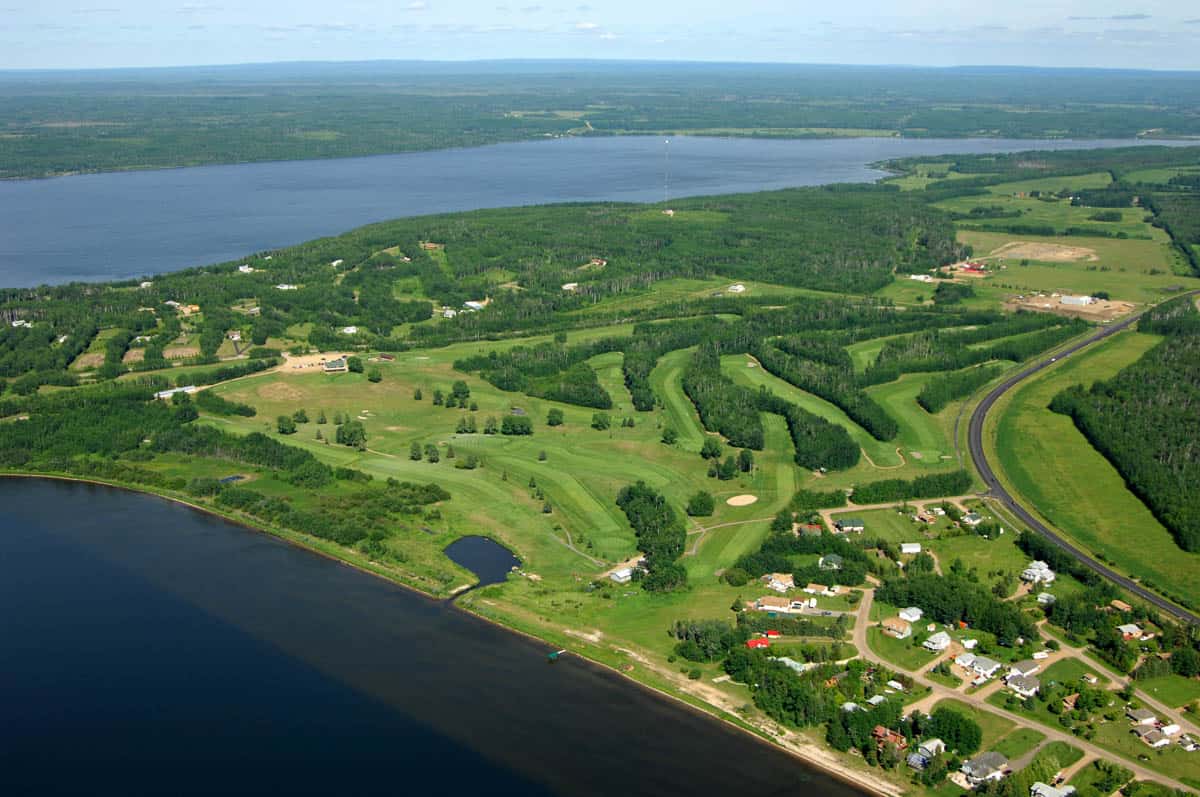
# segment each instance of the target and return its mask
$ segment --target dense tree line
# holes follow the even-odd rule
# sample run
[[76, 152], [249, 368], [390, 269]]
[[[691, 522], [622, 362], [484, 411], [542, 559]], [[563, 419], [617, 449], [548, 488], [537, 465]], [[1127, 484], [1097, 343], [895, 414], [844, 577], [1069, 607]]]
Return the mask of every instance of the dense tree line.
[[705, 344], [695, 352], [682, 376], [683, 390], [696, 408], [702, 423], [707, 430], [720, 433], [733, 446], [762, 450], [764, 443], [764, 434], [756, 391], [735, 384], [720, 371], [720, 352], [714, 344]]
[[622, 489], [617, 496], [617, 504], [625, 514], [636, 535], [639, 549], [645, 556], [645, 575], [641, 580], [642, 586], [649, 591], [669, 591], [685, 587], [687, 582], [686, 570], [675, 561], [683, 554], [686, 538], [686, 531], [683, 520], [660, 493], [640, 481]]
[[1087, 440], [1116, 467], [1131, 490], [1143, 500], [1184, 551], [1200, 551], [1200, 491], [1194, 486], [1200, 482], [1200, 335], [1190, 329], [1196, 325], [1194, 304], [1177, 311], [1183, 317], [1172, 321], [1152, 319], [1147, 328], [1166, 328], [1169, 323], [1182, 331], [1171, 335], [1109, 381], [1095, 383], [1089, 390], [1077, 385], [1055, 396], [1050, 409], [1070, 416]]
[[852, 497], [856, 504], [871, 504], [962, 495], [970, 489], [972, 482], [971, 476], [965, 469], [919, 476], [911, 480], [895, 479], [882, 480], [854, 486]]
[[885, 441], [894, 439], [899, 431], [898, 425], [874, 399], [867, 395], [857, 384], [852, 369], [831, 365], [820, 361], [803, 359], [789, 354], [766, 341], [754, 348], [754, 353], [760, 363], [768, 372], [801, 389], [823, 398], [837, 406], [875, 438]]
[[982, 366], [969, 368], [935, 377], [926, 382], [917, 396], [917, 401], [923, 409], [932, 414], [938, 413], [949, 403], [969, 395], [993, 379], [1004, 369], [1000, 366]]
[[1036, 637], [1036, 631], [1033, 624], [1016, 605], [998, 598], [986, 587], [954, 574], [943, 576], [915, 573], [907, 578], [889, 578], [876, 592], [877, 599], [896, 606], [920, 606], [933, 621], [945, 624], [964, 622], [972, 627], [994, 634], [1001, 646], [1015, 646], [1018, 638], [1031, 639]]

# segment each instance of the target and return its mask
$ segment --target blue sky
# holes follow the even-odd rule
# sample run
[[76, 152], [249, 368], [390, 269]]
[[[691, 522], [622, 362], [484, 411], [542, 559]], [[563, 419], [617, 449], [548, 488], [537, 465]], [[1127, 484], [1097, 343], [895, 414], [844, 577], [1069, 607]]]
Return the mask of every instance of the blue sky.
[[212, 64], [298, 60], [579, 58], [933, 65], [983, 64], [1200, 69], [1200, 3], [1189, 0], [857, 0], [821, 4], [800, 0], [597, 0], [588, 3], [523, 0], [173, 0], [0, 0], [0, 68], [65, 68]]

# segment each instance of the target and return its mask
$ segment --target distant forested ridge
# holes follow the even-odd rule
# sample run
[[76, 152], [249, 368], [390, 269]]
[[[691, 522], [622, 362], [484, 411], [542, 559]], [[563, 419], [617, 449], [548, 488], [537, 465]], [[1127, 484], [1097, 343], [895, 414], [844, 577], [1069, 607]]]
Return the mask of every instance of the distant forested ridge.
[[1154, 309], [1139, 323], [1142, 331], [1166, 334], [1167, 338], [1115, 377], [1086, 389], [1075, 385], [1054, 398], [1050, 409], [1069, 415], [1088, 440], [1116, 467], [1132, 491], [1145, 502], [1185, 551], [1200, 551], [1200, 424], [1200, 315], [1191, 296], [1185, 296]]
[[1200, 102], [1200, 80], [1192, 73], [991, 68], [921, 68], [560, 61], [455, 63], [391, 62], [274, 64], [196, 68], [0, 73], [0, 114], [7, 134], [0, 138], [0, 178], [255, 161], [348, 157], [576, 135], [658, 134], [687, 132], [779, 138], [806, 138], [858, 135], [924, 137], [1000, 136], [1005, 137], [1133, 138], [1150, 129], [1167, 136], [1200, 134], [1200, 122], [1192, 111]]

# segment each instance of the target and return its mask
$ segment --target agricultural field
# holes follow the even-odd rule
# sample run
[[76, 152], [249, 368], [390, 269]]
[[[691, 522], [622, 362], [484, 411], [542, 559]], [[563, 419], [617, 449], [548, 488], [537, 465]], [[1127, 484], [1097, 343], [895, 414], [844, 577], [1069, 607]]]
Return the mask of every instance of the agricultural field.
[[1109, 378], [1144, 355], [1160, 338], [1140, 333], [1121, 333], [1090, 351], [1075, 356], [1029, 380], [1004, 399], [987, 439], [1013, 488], [1056, 527], [1078, 542], [1086, 550], [1101, 554], [1121, 569], [1194, 601], [1200, 601], [1200, 588], [1194, 578], [1200, 563], [1195, 554], [1184, 554], [1175, 544], [1167, 531], [1128, 489], [1114, 467], [1088, 443], [1069, 418], [1049, 411], [1048, 406], [1053, 396], [1070, 385]]

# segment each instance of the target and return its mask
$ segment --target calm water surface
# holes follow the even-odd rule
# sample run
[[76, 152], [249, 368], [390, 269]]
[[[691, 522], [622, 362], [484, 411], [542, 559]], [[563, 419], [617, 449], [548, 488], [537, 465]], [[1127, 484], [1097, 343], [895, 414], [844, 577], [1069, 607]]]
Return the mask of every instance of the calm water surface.
[[[339, 160], [281, 162], [75, 176], [43, 180], [0, 182], [0, 285], [10, 287], [84, 280], [121, 279], [234, 259], [255, 252], [342, 232], [372, 221], [437, 212], [570, 201], [660, 201], [668, 170], [662, 137], [614, 137], [558, 140]], [[679, 137], [670, 140], [669, 183], [671, 196], [729, 193], [838, 182], [872, 180], [882, 175], [866, 165], [887, 158], [932, 154], [1099, 147], [1138, 143], [1127, 141], [1049, 141], [989, 139], [915, 140], [869, 138], [797, 141]]]
[[634, 687], [618, 677], [571, 657], [548, 665], [546, 647], [259, 533], [150, 497], [79, 484], [0, 478], [0, 794], [382, 794], [615, 795], [800, 794], [851, 797], [856, 793], [778, 751]]
[[479, 536], [467, 536], [457, 540], [446, 548], [444, 552], [449, 559], [475, 573], [479, 579], [479, 586], [504, 582], [512, 568], [520, 566], [521, 562], [512, 552], [490, 538]]

